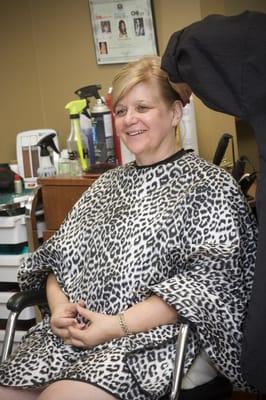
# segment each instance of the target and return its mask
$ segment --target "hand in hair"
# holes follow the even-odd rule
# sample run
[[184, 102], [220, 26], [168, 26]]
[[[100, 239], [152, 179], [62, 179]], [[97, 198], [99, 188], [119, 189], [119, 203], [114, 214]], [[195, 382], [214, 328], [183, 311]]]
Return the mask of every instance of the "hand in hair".
[[192, 93], [192, 91], [189, 85], [184, 82], [180, 83], [176, 83], [169, 81], [173, 89], [178, 93], [182, 100], [182, 102], [184, 106], [190, 102], [190, 97]]

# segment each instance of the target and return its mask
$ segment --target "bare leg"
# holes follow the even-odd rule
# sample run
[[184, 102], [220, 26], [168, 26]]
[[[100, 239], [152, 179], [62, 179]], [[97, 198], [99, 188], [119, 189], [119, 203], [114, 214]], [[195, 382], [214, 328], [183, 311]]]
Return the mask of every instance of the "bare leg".
[[68, 380], [63, 380], [54, 383], [49, 386], [39, 395], [38, 400], [58, 400], [62, 399], [67, 400], [72, 400], [77, 398], [78, 395], [78, 400], [116, 400], [116, 398], [103, 390], [97, 387], [83, 382]]
[[6, 387], [0, 386], [0, 400], [35, 400], [37, 399], [39, 394], [40, 394], [40, 390], [29, 390], [15, 389], [10, 387]]

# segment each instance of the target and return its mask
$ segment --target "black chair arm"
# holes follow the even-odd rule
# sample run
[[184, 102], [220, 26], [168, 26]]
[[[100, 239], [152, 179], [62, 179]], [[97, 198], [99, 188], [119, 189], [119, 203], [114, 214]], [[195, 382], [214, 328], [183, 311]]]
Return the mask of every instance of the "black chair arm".
[[26, 307], [45, 304], [47, 303], [46, 293], [44, 288], [43, 288], [39, 290], [29, 290], [16, 293], [10, 297], [6, 305], [9, 310], [14, 312], [19, 313]]
[[21, 311], [25, 308], [31, 306], [39, 305], [43, 305], [47, 303], [45, 288], [38, 290], [31, 290], [19, 292], [12, 295], [9, 299], [6, 305], [10, 311], [6, 326], [5, 335], [2, 348], [1, 357], [1, 362], [4, 362], [11, 353], [14, 339], [16, 323], [18, 317]]

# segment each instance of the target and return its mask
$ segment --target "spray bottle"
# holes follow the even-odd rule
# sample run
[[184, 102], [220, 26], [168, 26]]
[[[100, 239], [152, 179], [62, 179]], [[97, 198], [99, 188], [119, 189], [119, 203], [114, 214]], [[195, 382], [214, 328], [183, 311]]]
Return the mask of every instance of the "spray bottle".
[[80, 88], [75, 91], [75, 95], [76, 94], [82, 99], [86, 99], [86, 105], [80, 114], [80, 121], [81, 129], [84, 135], [87, 142], [88, 152], [89, 154], [90, 164], [93, 165], [95, 164], [95, 159], [93, 139], [93, 133], [92, 120], [90, 108], [90, 98], [95, 97], [96, 99], [101, 98], [98, 91], [101, 89], [101, 85], [95, 84], [96, 85], [91, 85]]
[[[91, 85], [78, 89], [75, 93], [81, 98], [85, 98], [87, 102], [86, 110], [89, 110], [89, 98], [93, 96], [96, 100], [96, 104], [89, 113], [90, 119], [90, 124], [92, 123], [86, 135], [89, 145], [89, 152], [91, 155], [91, 169], [94, 170], [105, 169], [113, 167], [116, 165], [116, 161], [114, 145], [112, 114], [110, 108], [106, 105], [104, 100], [100, 95], [98, 91], [101, 87], [101, 85], [97, 84], [95, 85]], [[85, 110], [83, 110], [83, 114], [86, 114]]]
[[115, 124], [113, 115], [112, 110], [113, 110], [112, 103], [112, 88], [111, 86], [108, 90], [108, 92], [105, 97], [105, 102], [111, 112], [112, 124], [113, 131], [114, 149], [115, 154], [116, 158], [116, 163], [117, 165], [121, 165], [122, 163], [122, 156], [121, 149], [120, 138], [117, 136], [115, 128]]
[[96, 164], [109, 165], [110, 167], [115, 166], [116, 162], [114, 148], [112, 117], [111, 111], [101, 98], [96, 100], [96, 103], [92, 109], [91, 113], [93, 124], [93, 139], [94, 149]]
[[87, 147], [80, 125], [80, 114], [86, 106], [86, 100], [84, 99], [82, 100], [75, 100], [68, 103], [68, 104], [64, 107], [70, 111], [71, 129], [70, 134], [67, 140], [67, 147], [69, 158], [73, 160], [75, 159], [79, 159], [82, 170], [86, 171], [88, 167], [86, 156], [86, 151]]
[[39, 140], [37, 144], [40, 148], [40, 165], [38, 169], [37, 170], [37, 175], [40, 177], [45, 177], [52, 176], [56, 175], [56, 169], [54, 165], [51, 160], [49, 148], [50, 148], [54, 151], [59, 154], [59, 151], [56, 146], [53, 140], [53, 139], [56, 135], [55, 133], [51, 133]]

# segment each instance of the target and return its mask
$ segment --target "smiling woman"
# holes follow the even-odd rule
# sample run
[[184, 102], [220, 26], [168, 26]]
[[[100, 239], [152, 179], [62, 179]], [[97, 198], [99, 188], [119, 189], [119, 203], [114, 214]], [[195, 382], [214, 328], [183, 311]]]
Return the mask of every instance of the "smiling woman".
[[177, 152], [178, 148], [175, 132], [178, 124], [182, 116], [182, 104], [178, 95], [170, 86], [167, 81], [167, 77], [159, 67], [158, 58], [144, 58], [141, 62], [131, 63], [131, 68], [127, 67], [125, 75], [122, 70], [118, 77], [114, 81], [113, 103], [114, 107], [116, 131], [118, 135], [127, 147], [135, 156], [138, 165], [147, 165], [152, 164], [167, 158]]
[[196, 399], [195, 388], [204, 393], [204, 399], [221, 400], [221, 376], [228, 398], [231, 388], [230, 380], [234, 386], [243, 389], [247, 387], [239, 365], [243, 322], [252, 284], [256, 246], [256, 222], [237, 184], [228, 173], [190, 153], [178, 148], [175, 139], [175, 129], [182, 115], [182, 102], [169, 83], [167, 74], [160, 69], [160, 59], [152, 56], [128, 65], [118, 73], [113, 82], [113, 94], [115, 121], [118, 134], [125, 144], [136, 156], [136, 161], [110, 170], [101, 175], [76, 204], [56, 234], [26, 259], [19, 269], [18, 278], [22, 290], [46, 286], [49, 310], [45, 310], [44, 319], [29, 331], [14, 354], [0, 366], [0, 399], [72, 400], [78, 396], [78, 400], [142, 400], [159, 399], [170, 391], [176, 338], [180, 329], [180, 319], [185, 318], [192, 322], [182, 388], [186, 399]]

